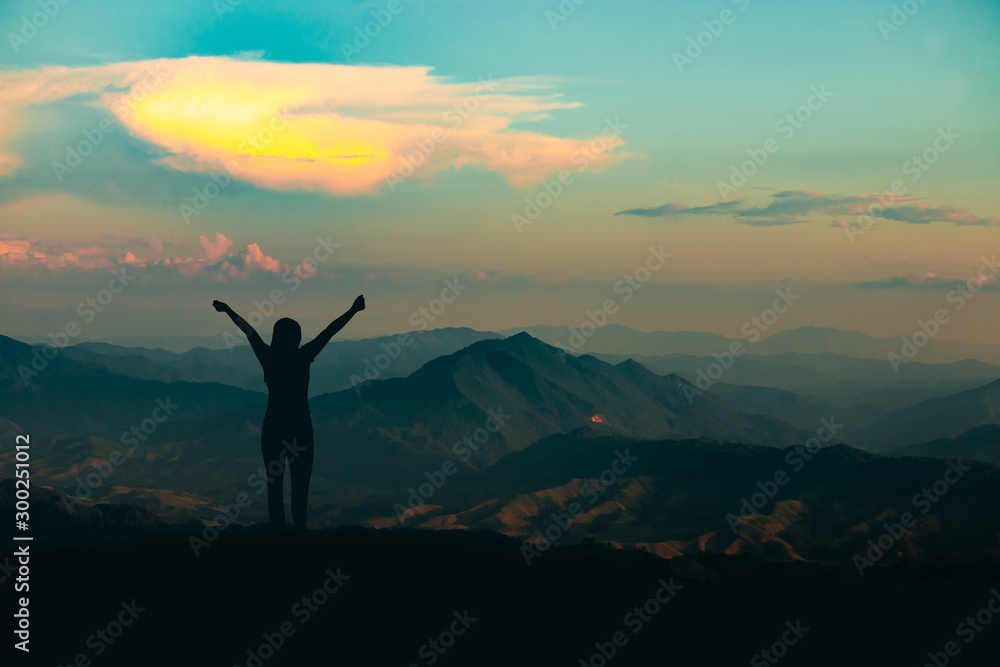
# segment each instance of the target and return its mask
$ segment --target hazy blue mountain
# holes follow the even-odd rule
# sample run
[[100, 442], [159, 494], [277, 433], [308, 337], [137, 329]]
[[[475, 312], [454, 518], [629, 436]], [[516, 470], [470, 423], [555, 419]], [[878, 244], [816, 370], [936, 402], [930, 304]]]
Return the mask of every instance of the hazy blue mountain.
[[[826, 401], [813, 397], [770, 387], [715, 383], [710, 390], [734, 406], [749, 413], [771, 416], [780, 419], [804, 430], [817, 430], [821, 419], [836, 418], [841, 421], [849, 419], [843, 410]], [[849, 432], [841, 437], [849, 441]]]
[[584, 337], [571, 327], [538, 325], [502, 330], [501, 334], [509, 336], [524, 332], [550, 345], [584, 354], [605, 353], [630, 355], [635, 354], [657, 355], [664, 354], [684, 354], [707, 355], [727, 349], [733, 340], [719, 334], [687, 331], [673, 332], [658, 331], [654, 332], [642, 332], [617, 324], [607, 324], [595, 331], [591, 337]]
[[[596, 330], [590, 338], [583, 338], [570, 327], [560, 326], [533, 326], [508, 329], [500, 332], [507, 335], [523, 331], [552, 345], [565, 344], [578, 353], [595, 353], [655, 356], [678, 354], [701, 356], [724, 353], [736, 339], [712, 333], [690, 332], [641, 332], [616, 324], [608, 324]], [[883, 360], [888, 366], [887, 355], [890, 351], [899, 354], [902, 343], [900, 337], [876, 338], [857, 332], [821, 327], [802, 327], [771, 334], [755, 342], [740, 338], [749, 353], [760, 355], [796, 352], [810, 354], [836, 354], [848, 357]], [[920, 350], [913, 360], [925, 363], [942, 363], [974, 359], [1000, 366], [1000, 346], [971, 344], [935, 339]], [[582, 343], [574, 345], [573, 336]]]
[[[903, 344], [902, 337], [876, 338], [857, 332], [821, 327], [808, 326], [778, 332], [765, 338], [754, 344], [754, 354], [779, 354], [789, 352], [820, 353], [832, 353], [852, 357], [886, 360], [889, 352], [899, 354]], [[933, 339], [917, 352], [913, 360], [925, 363], [944, 363], [972, 359], [1000, 365], [1000, 346], [964, 343], [939, 339]]]
[[995, 381], [983, 386], [944, 397], [928, 399], [911, 407], [896, 411], [881, 418], [859, 431], [857, 440], [876, 450], [889, 452], [943, 438], [954, 438], [982, 425], [1000, 424], [1000, 381]]
[[263, 404], [266, 399], [264, 394], [216, 383], [176, 382], [165, 383], [116, 374], [78, 362], [61, 352], [49, 361], [41, 355], [40, 349], [0, 335], [0, 415], [25, 427], [30, 426], [32, 435], [47, 437], [67, 433], [98, 436], [117, 441], [124, 431], [150, 417], [162, 402], [179, 405], [176, 409], [161, 408], [158, 414], [167, 417], [164, 425], [205, 420], [248, 404]]
[[[226, 349], [228, 345], [222, 334], [208, 336], [164, 335], [138, 336], [109, 336], [96, 341], [82, 340], [76, 344], [101, 345], [109, 345], [114, 347], [160, 349], [176, 353], [182, 353], [198, 347], [221, 350]], [[32, 345], [49, 343], [51, 339], [41, 336], [19, 336], [19, 340]]]
[[988, 424], [971, 429], [955, 438], [944, 438], [907, 446], [892, 452], [894, 456], [923, 456], [947, 459], [969, 459], [989, 462], [1000, 465], [1000, 424]]
[[[755, 411], [787, 418], [793, 415], [798, 419], [810, 419], [815, 405], [827, 405], [856, 427], [866, 424], [895, 410], [905, 408], [932, 397], [941, 397], [984, 385], [1000, 377], [1000, 367], [974, 360], [937, 364], [914, 362], [901, 366], [896, 373], [886, 360], [852, 358], [830, 353], [792, 353], [761, 355], [747, 353], [736, 358], [719, 379], [719, 383], [766, 387], [794, 392], [814, 402], [802, 412], [788, 411], [802, 400], [794, 399], [791, 403], [767, 405], [768, 392], [758, 392]], [[693, 382], [720, 364], [714, 356], [669, 355], [653, 356], [595, 354], [612, 364], [631, 357], [659, 374], [677, 374]]]

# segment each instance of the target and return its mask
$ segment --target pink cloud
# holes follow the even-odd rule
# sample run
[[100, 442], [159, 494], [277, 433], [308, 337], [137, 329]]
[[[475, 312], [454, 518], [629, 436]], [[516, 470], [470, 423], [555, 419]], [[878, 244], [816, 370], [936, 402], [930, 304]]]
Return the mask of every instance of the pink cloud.
[[112, 266], [112, 262], [99, 247], [91, 245], [66, 248], [63, 244], [45, 242], [32, 239], [0, 239], [0, 262], [12, 266], [42, 266], [48, 269], [77, 268], [90, 269], [106, 268]]
[[209, 240], [205, 235], [199, 236], [199, 243], [205, 251], [207, 261], [212, 262], [225, 256], [229, 247], [232, 246], [233, 242], [220, 233], [216, 233], [215, 240]]
[[[162, 248], [162, 243], [149, 243], [150, 239], [135, 238], [124, 235], [113, 235], [107, 244], [76, 244], [34, 239], [16, 239], [0, 235], [0, 264], [10, 268], [18, 267], [41, 266], [50, 269], [107, 269], [125, 265], [139, 268], [154, 267], [168, 268], [183, 276], [193, 276], [208, 270], [214, 270], [215, 279], [225, 280], [231, 278], [247, 279], [254, 271], [280, 273], [288, 268], [280, 261], [264, 253], [257, 242], [248, 244], [243, 252], [232, 252], [233, 241], [217, 232], [212, 240], [204, 235], [199, 237], [197, 246], [188, 253], [158, 258], [153, 255], [140, 254], [145, 245]], [[305, 278], [314, 277], [318, 274], [314, 269], [311, 273], [296, 267], [297, 274]], [[175, 238], [174, 245], [182, 247], [186, 244]]]
[[252, 243], [247, 246], [245, 258], [245, 267], [252, 270], [256, 268], [275, 273], [280, 273], [282, 269], [282, 265], [274, 258], [264, 255], [257, 243]]
[[24, 261], [31, 258], [30, 249], [30, 243], [25, 240], [16, 240], [18, 239], [6, 240], [0, 239], [0, 261], [10, 262], [17, 261]]

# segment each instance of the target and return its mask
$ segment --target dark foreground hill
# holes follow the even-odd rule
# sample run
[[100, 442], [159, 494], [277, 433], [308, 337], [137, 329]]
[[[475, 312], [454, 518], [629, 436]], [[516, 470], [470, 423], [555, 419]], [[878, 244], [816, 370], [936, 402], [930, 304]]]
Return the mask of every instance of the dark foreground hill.
[[527, 566], [515, 541], [488, 533], [343, 528], [283, 540], [253, 531], [227, 531], [196, 556], [184, 535], [139, 538], [134, 542], [59, 548], [44, 542], [31, 543], [31, 664], [154, 665], [239, 665], [249, 667], [336, 665], [546, 666], [551, 665], [765, 665], [762, 649], [782, 656], [780, 665], [921, 665], [950, 640], [960, 647], [961, 665], [988, 665], [1000, 646], [1000, 626], [986, 626], [967, 644], [955, 626], [986, 607], [1000, 580], [996, 571], [951, 568], [878, 570], [860, 578], [849, 570], [803, 564], [766, 563], [749, 556], [699, 555], [666, 560], [589, 544], [557, 549]]
[[[663, 560], [647, 552], [587, 543], [558, 545], [529, 559], [521, 541], [489, 531], [433, 531], [348, 527], [277, 537], [261, 526], [220, 526], [216, 531], [161, 525], [133, 507], [100, 516], [91, 508], [61, 516], [57, 493], [34, 488], [28, 542], [12, 541], [12, 522], [0, 524], [0, 586], [29, 583], [19, 596], [8, 595], [5, 617], [12, 622], [17, 597], [27, 596], [31, 635], [29, 664], [22, 653], [13, 664], [84, 665], [235, 665], [255, 667], [278, 665], [534, 665], [767, 664], [761, 650], [782, 656], [781, 665], [920, 665], [950, 642], [959, 647], [963, 665], [987, 665], [1000, 646], [1000, 627], [984, 621], [992, 595], [1000, 600], [1000, 567], [995, 557], [962, 566], [945, 560], [923, 565], [906, 562], [870, 567], [860, 576], [852, 564], [778, 563], [751, 555], [696, 553]], [[0, 486], [0, 515], [12, 517], [10, 481]], [[13, 551], [26, 544], [30, 557], [25, 565]], [[967, 616], [980, 624], [969, 640]]]

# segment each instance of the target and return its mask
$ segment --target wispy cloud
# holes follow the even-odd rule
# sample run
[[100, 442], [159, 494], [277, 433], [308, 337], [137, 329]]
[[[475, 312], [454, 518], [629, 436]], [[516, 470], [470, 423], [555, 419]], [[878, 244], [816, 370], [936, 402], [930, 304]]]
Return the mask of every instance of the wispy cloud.
[[[851, 283], [850, 287], [875, 290], [896, 289], [919, 289], [937, 291], [951, 290], [971, 279], [967, 278], [945, 278], [933, 273], [929, 273], [917, 278], [902, 276], [895, 276], [880, 280]], [[981, 289], [988, 289], [992, 290], [1000, 288], [995, 275], [989, 275], [985, 277], [975, 277], [970, 280]]]
[[616, 212], [615, 215], [629, 215], [641, 217], [665, 217], [683, 214], [688, 215], [711, 214], [724, 214], [739, 205], [740, 201], [731, 201], [708, 206], [694, 207], [678, 203], [667, 203], [659, 207], [630, 209]]
[[946, 222], [958, 225], [971, 225], [990, 226], [1000, 224], [1000, 217], [985, 218], [974, 215], [959, 206], [946, 205], [934, 207], [914, 197], [903, 195], [870, 195], [844, 196], [808, 191], [782, 191], [770, 195], [767, 203], [761, 206], [751, 206], [746, 199], [692, 207], [678, 203], [669, 203], [653, 208], [641, 208], [619, 211], [614, 215], [628, 215], [653, 218], [676, 217], [687, 215], [711, 215], [727, 217], [732, 221], [753, 226], [771, 226], [803, 223], [815, 216], [838, 216], [830, 224], [841, 227], [851, 224], [851, 216], [865, 213], [874, 217], [914, 224], [927, 224], [933, 222]]

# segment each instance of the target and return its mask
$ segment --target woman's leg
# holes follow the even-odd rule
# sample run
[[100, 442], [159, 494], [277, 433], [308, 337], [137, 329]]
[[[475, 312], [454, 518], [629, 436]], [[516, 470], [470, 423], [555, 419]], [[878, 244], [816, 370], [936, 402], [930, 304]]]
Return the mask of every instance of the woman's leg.
[[306, 417], [301, 424], [301, 428], [297, 429], [298, 437], [295, 444], [304, 449], [293, 458], [289, 460], [291, 487], [292, 485], [291, 497], [293, 528], [297, 531], [304, 531], [306, 527], [306, 522], [308, 502], [308, 495], [314, 456], [314, 438], [311, 417]]
[[267, 498], [269, 521], [272, 530], [280, 532], [285, 530], [285, 517], [283, 499], [283, 481], [285, 470], [285, 454], [280, 436], [276, 436], [266, 419], [262, 428], [262, 439], [261, 443], [267, 483]]

